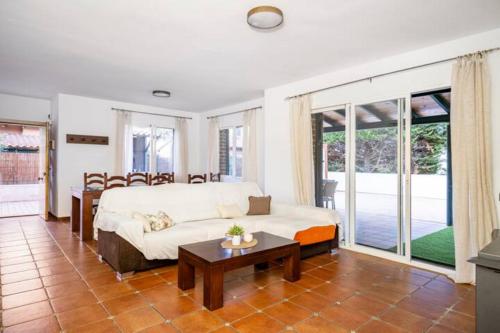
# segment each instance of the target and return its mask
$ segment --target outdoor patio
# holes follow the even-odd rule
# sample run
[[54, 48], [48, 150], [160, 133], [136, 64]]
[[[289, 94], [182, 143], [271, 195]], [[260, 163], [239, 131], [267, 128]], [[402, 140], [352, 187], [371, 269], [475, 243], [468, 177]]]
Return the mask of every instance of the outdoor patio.
[[40, 184], [23, 184], [21, 185], [0, 185], [0, 217], [34, 215], [39, 214], [39, 192]]
[[[379, 193], [357, 193], [356, 220], [356, 243], [381, 249], [388, 250], [396, 246], [397, 242], [396, 204], [396, 197], [393, 195], [383, 195]], [[413, 211], [412, 222], [412, 239], [414, 240], [441, 230], [446, 229], [445, 214], [446, 205], [444, 200], [438, 199], [415, 197], [412, 202]], [[335, 194], [336, 209], [340, 215], [343, 223], [345, 222], [345, 193], [340, 191]]]

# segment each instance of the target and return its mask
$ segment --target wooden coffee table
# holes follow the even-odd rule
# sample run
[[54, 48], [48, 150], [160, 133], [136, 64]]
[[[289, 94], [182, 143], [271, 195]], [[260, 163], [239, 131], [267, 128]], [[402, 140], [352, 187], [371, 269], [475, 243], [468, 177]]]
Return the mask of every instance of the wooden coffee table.
[[234, 250], [222, 248], [220, 244], [224, 239], [220, 239], [190, 244], [179, 246], [178, 273], [178, 285], [181, 290], [193, 289], [195, 281], [195, 267], [201, 268], [204, 273], [204, 293], [203, 300], [204, 306], [210, 310], [214, 310], [223, 306], [223, 279], [224, 272], [251, 265], [263, 264], [275, 259], [284, 258], [284, 279], [292, 282], [300, 279], [300, 247], [299, 242], [263, 232], [255, 232], [254, 236], [258, 241], [257, 245], [248, 249]]

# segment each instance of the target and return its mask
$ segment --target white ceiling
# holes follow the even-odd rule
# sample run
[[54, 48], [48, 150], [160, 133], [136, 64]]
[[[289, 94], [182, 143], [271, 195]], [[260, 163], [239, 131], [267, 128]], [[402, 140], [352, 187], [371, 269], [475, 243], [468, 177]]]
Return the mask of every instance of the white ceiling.
[[[263, 96], [263, 89], [319, 74], [499, 27], [500, 23], [500, 0], [494, 0], [304, 0], [282, 1], [271, 0], [266, 2], [234, 0], [69, 0], [0, 0], [0, 92], [48, 98], [60, 92], [195, 111], [202, 111]], [[246, 13], [252, 6], [270, 3], [282, 8], [286, 23], [278, 30], [270, 33], [254, 31], [246, 23]], [[171, 99], [161, 99], [150, 96], [153, 89], [164, 89], [172, 91]]]

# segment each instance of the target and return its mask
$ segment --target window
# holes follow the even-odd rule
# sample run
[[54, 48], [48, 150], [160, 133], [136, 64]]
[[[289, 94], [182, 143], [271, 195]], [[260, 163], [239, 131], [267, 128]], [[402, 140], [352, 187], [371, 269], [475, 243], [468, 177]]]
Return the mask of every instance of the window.
[[220, 130], [219, 140], [219, 148], [220, 170], [221, 174], [227, 176], [235, 178], [242, 178], [243, 149], [243, 130], [241, 126], [237, 126]]
[[174, 130], [167, 128], [156, 128], [156, 134], [155, 149], [156, 153], [155, 160], [156, 172], [161, 172], [161, 173], [173, 171], [173, 162], [174, 160], [173, 155]]
[[133, 159], [132, 172], [173, 172], [174, 130], [169, 128], [145, 127], [133, 127]]
[[132, 172], [148, 172], [150, 168], [151, 144], [151, 127], [133, 127], [133, 161]]

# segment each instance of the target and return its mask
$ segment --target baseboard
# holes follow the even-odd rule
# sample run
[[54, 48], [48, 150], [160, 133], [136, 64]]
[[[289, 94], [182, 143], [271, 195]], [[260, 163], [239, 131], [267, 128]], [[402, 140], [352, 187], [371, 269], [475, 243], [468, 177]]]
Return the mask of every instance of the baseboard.
[[49, 214], [49, 220], [53, 221], [62, 222], [70, 222], [70, 218], [69, 216], [65, 217], [58, 217], [53, 214], [50, 211]]

